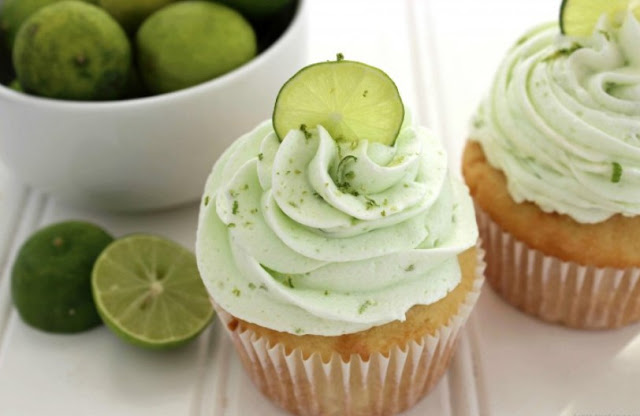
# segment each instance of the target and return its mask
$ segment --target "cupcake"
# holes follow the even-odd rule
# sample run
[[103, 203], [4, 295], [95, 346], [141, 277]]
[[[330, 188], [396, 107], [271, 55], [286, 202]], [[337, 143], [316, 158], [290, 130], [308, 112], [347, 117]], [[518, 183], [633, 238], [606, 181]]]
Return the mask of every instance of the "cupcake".
[[[239, 139], [220, 157], [206, 183], [199, 219], [196, 252], [202, 279], [251, 379], [265, 395], [284, 408], [297, 415], [392, 415], [411, 407], [431, 389], [446, 370], [459, 333], [477, 299], [482, 282], [483, 263], [476, 248], [477, 230], [472, 201], [464, 184], [449, 175], [444, 148], [429, 130], [415, 125], [404, 109], [394, 84], [382, 71], [354, 61], [323, 62], [301, 70], [280, 92], [273, 118]], [[327, 110], [327, 119], [317, 124], [301, 106], [325, 105], [324, 94], [349, 98], [357, 111], [341, 107], [339, 99]], [[296, 128], [285, 127], [295, 110], [299, 121]], [[305, 97], [302, 103], [287, 108], [290, 97]], [[374, 123], [353, 123], [356, 114], [361, 115]], [[300, 86], [316, 94], [298, 94]], [[317, 70], [300, 84], [295, 81]]]
[[561, 33], [557, 24], [541, 25], [526, 33], [508, 52], [495, 77], [492, 88], [475, 115], [463, 158], [463, 174], [475, 202], [480, 235], [487, 253], [487, 279], [496, 292], [510, 304], [543, 320], [572, 327], [593, 329], [618, 327], [640, 319], [640, 48], [640, 24], [630, 12], [618, 19], [601, 18], [592, 33], [583, 37]]

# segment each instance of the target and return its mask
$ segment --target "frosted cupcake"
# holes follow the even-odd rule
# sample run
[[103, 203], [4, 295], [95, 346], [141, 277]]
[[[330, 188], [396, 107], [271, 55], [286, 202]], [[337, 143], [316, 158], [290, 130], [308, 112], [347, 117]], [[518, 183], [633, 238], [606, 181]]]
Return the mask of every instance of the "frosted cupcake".
[[487, 252], [487, 278], [493, 288], [509, 303], [544, 320], [579, 328], [614, 328], [640, 319], [640, 50], [640, 25], [630, 12], [617, 22], [603, 17], [591, 35], [576, 37], [561, 34], [557, 24], [542, 25], [528, 32], [512, 47], [498, 71], [488, 97], [481, 105], [474, 119], [471, 135], [464, 154], [463, 173], [476, 205], [481, 237]]
[[[206, 185], [200, 215], [196, 250], [201, 274], [248, 373], [260, 390], [283, 408], [300, 415], [391, 415], [406, 409], [423, 397], [446, 370], [457, 336], [477, 298], [483, 278], [475, 247], [477, 236], [473, 205], [465, 186], [448, 174], [445, 150], [429, 130], [414, 125], [409, 116], [400, 117], [397, 136], [387, 137], [391, 146], [359, 137], [360, 127], [352, 129], [329, 122], [287, 130], [281, 140], [269, 120], [235, 142], [216, 163]], [[382, 101], [375, 80], [364, 92], [345, 90], [356, 81], [353, 89], [362, 87], [358, 77], [343, 83], [351, 67], [386, 77], [381, 71], [358, 63], [344, 61], [319, 64], [336, 74], [336, 86], [327, 85], [327, 92], [354, 93], [366, 100], [358, 111]], [[328, 129], [344, 132], [338, 141]]]

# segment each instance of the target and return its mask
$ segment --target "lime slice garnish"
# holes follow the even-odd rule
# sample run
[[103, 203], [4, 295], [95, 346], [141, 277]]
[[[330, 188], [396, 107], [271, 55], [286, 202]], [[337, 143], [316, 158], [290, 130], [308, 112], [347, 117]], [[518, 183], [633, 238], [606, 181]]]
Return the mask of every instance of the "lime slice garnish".
[[595, 27], [602, 15], [607, 15], [611, 23], [621, 23], [627, 10], [632, 10], [636, 18], [640, 18], [640, 2], [631, 0], [563, 0], [560, 12], [560, 24], [562, 33], [573, 36], [588, 36], [592, 34]]
[[112, 242], [113, 238], [100, 227], [86, 222], [70, 221], [51, 225], [38, 231], [28, 238], [19, 251], [12, 269], [11, 289], [13, 302], [19, 314], [25, 322], [39, 329], [51, 332], [66, 333], [83, 331], [101, 324], [101, 320], [94, 305], [91, 288], [91, 274], [94, 263], [104, 248]]
[[311, 129], [321, 124], [336, 140], [357, 141], [363, 139], [390, 145], [395, 141], [403, 121], [404, 107], [396, 85], [390, 77], [379, 69], [359, 62], [340, 60], [314, 64], [304, 68], [287, 81], [278, 94], [273, 114], [273, 126], [279, 138], [283, 139], [290, 130], [298, 129], [303, 125]]
[[213, 315], [213, 308], [206, 290], [199, 276], [195, 258], [193, 254], [178, 244], [160, 237], [149, 235], [132, 235], [115, 241], [106, 248], [95, 263], [92, 275], [92, 290], [97, 309], [107, 326], [125, 340], [137, 345], [150, 348], [166, 348], [182, 345], [196, 336], [207, 326]]

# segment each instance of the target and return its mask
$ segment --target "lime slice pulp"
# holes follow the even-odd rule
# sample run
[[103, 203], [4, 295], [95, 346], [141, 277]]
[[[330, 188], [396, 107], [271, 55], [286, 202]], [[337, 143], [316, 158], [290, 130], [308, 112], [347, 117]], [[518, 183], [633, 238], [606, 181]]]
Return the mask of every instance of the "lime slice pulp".
[[563, 0], [560, 12], [560, 24], [562, 33], [574, 36], [590, 36], [602, 15], [606, 14], [612, 23], [621, 23], [627, 10], [631, 10], [637, 18], [640, 18], [640, 2], [632, 0]]
[[359, 62], [340, 60], [314, 64], [304, 68], [287, 81], [278, 94], [273, 114], [273, 126], [279, 138], [283, 139], [290, 130], [300, 129], [301, 125], [311, 128], [321, 125], [337, 140], [357, 141], [363, 139], [390, 145], [395, 141], [404, 118], [404, 107], [396, 85], [391, 78], [379, 69]]
[[107, 326], [123, 339], [139, 346], [158, 349], [179, 346], [194, 338], [207, 326], [213, 315], [213, 308], [198, 272], [195, 257], [192, 253], [178, 244], [160, 237], [149, 235], [132, 235], [115, 241], [106, 248], [95, 263], [92, 275], [92, 290], [97, 309]]

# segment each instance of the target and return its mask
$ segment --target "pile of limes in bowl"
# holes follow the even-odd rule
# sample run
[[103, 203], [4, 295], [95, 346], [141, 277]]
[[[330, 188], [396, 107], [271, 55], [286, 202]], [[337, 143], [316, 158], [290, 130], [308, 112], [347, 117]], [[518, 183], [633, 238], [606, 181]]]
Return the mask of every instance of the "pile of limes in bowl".
[[108, 100], [134, 98], [171, 92], [209, 81], [248, 62], [275, 40], [285, 30], [295, 10], [297, 0], [5, 0], [0, 7], [0, 46], [3, 50], [0, 59], [6, 67], [0, 69], [0, 81], [18, 91], [49, 98], [72, 100]]

